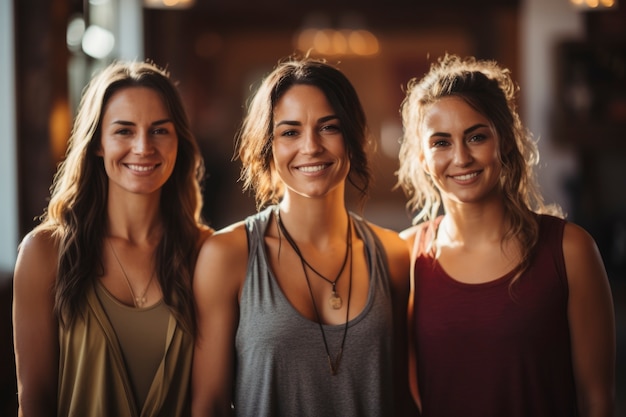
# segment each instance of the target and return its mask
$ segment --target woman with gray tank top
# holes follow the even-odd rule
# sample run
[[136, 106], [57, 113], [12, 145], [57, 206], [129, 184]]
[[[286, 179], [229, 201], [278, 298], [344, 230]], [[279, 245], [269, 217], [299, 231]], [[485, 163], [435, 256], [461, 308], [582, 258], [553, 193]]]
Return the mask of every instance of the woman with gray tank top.
[[340, 70], [320, 60], [291, 58], [283, 61], [266, 77], [252, 99], [238, 139], [237, 154], [243, 165], [244, 189], [254, 189], [259, 213], [217, 232], [202, 247], [193, 279], [198, 327], [192, 374], [192, 412], [194, 416], [236, 415], [241, 416], [402, 416], [409, 401], [406, 365], [406, 308], [409, 286], [409, 253], [397, 232], [370, 224], [346, 208], [346, 182], [353, 184], [364, 200], [371, 178], [366, 154], [367, 132], [365, 115], [354, 87]]

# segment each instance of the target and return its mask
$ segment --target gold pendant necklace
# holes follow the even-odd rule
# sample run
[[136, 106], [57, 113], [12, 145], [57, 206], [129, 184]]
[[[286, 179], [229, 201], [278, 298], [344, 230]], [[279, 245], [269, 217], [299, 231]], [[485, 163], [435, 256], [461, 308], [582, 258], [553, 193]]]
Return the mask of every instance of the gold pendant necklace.
[[276, 219], [280, 230], [292, 248], [296, 253], [303, 263], [317, 275], [332, 285], [332, 289], [331, 294], [328, 300], [329, 304], [333, 309], [337, 310], [341, 309], [343, 302], [341, 297], [336, 290], [336, 284], [344, 271], [348, 260], [348, 241], [350, 233], [350, 218], [348, 221], [346, 236], [346, 248], [344, 258], [340, 269], [335, 279], [332, 281], [318, 271], [305, 259], [296, 243], [286, 229], [281, 219], [279, 210], [277, 208], [276, 213]]
[[112, 244], [110, 238], [108, 238], [107, 241], [112, 252], [122, 272], [128, 286], [130, 293], [132, 297], [134, 306], [137, 308], [143, 308], [147, 301], [147, 292], [151, 285], [155, 275], [154, 270], [147, 285], [141, 296], [136, 296], [132, 288], [130, 281], [126, 272]]
[[[341, 345], [336, 357], [333, 359], [331, 355], [325, 333], [307, 272], [307, 266], [323, 278], [330, 282], [309, 265], [302, 255], [300, 249], [291, 237], [280, 220], [279, 210], [277, 208], [276, 213], [277, 222], [285, 237], [300, 259], [306, 281], [316, 317], [322, 336], [331, 374], [333, 376], [337, 375], [342, 356], [348, 329], [350, 302], [351, 298], [352, 280], [353, 267], [352, 244], [351, 219], [348, 215], [348, 234], [346, 238], [346, 255], [339, 275], [341, 275], [347, 261], [348, 255], [350, 259], [348, 296], [344, 329]], [[334, 298], [338, 298], [341, 304], [341, 299], [334, 290], [334, 285], [339, 276], [333, 283], [333, 292], [330, 298], [331, 306], [336, 309], [342, 308], [340, 303], [338, 308], [331, 304]]]

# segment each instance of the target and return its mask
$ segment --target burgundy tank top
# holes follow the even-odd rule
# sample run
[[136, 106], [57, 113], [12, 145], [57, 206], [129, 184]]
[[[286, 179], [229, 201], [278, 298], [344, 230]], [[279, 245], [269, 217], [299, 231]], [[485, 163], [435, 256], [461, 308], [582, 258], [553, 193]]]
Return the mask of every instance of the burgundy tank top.
[[530, 266], [512, 287], [509, 286], [514, 271], [494, 281], [481, 284], [463, 284], [448, 276], [426, 248], [425, 233], [421, 233], [420, 245], [415, 267], [414, 317], [419, 388], [423, 406], [423, 417], [439, 416], [444, 417], [498, 417], [543, 417], [576, 416], [577, 412], [567, 312], [568, 288], [562, 248], [562, 242], [565, 220], [543, 214], [540, 218], [540, 238]]

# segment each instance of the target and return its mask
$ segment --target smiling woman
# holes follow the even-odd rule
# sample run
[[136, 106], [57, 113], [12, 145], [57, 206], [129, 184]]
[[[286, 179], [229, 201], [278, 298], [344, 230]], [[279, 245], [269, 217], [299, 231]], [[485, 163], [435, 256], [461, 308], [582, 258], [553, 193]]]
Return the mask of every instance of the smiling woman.
[[158, 92], [146, 87], [133, 87], [116, 92], [107, 103], [102, 121], [102, 132], [101, 143], [95, 154], [103, 158], [105, 170], [109, 179], [109, 196], [118, 189], [133, 193], [147, 194], [158, 193], [173, 171], [177, 157], [178, 141], [175, 127], [169, 116], [168, 111]]
[[195, 325], [191, 289], [191, 279], [199, 245], [212, 232], [200, 220], [201, 200], [199, 183], [203, 165], [179, 95], [168, 74], [151, 63], [120, 63], [111, 65], [94, 77], [84, 92], [72, 132], [66, 157], [55, 178], [49, 205], [40, 224], [22, 241], [15, 269], [13, 308], [14, 332], [20, 415], [36, 416], [45, 415], [179, 416], [188, 414], [190, 405], [188, 393]]
[[239, 138], [237, 153], [242, 162], [244, 185], [255, 190], [259, 213], [218, 232], [202, 246], [194, 276], [194, 294], [198, 316], [198, 332], [194, 354], [192, 396], [194, 416], [224, 415], [251, 416], [401, 416], [410, 405], [406, 379], [405, 317], [408, 292], [409, 253], [397, 233], [374, 225], [346, 209], [345, 195], [346, 181], [354, 185], [365, 198], [370, 180], [366, 148], [366, 119], [358, 97], [349, 80], [338, 69], [322, 61], [294, 58], [282, 62], [266, 77], [252, 99]]
[[[615, 326], [607, 275], [594, 240], [580, 227], [555, 215], [559, 212], [544, 205], [532, 171], [538, 159], [536, 144], [520, 122], [515, 103], [516, 88], [507, 70], [492, 62], [447, 55], [436, 62], [422, 79], [410, 81], [402, 108], [405, 133], [400, 153], [399, 181], [409, 195], [409, 206], [416, 211], [415, 226], [402, 233], [412, 251], [412, 291], [409, 304], [409, 376], [413, 395], [424, 416], [573, 416], [612, 416], [615, 391]], [[442, 203], [444, 215], [438, 214]]]

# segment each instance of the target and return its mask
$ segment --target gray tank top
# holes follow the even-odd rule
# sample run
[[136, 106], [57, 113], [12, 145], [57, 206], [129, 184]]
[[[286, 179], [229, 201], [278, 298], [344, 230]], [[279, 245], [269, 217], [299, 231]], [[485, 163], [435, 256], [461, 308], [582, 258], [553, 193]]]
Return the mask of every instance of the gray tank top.
[[[352, 214], [355, 229], [364, 242], [370, 275], [370, 288], [366, 304], [362, 312], [349, 322], [341, 364], [336, 375], [331, 375], [319, 326], [296, 311], [284, 295], [270, 269], [264, 241], [264, 234], [274, 207], [270, 207], [246, 219], [249, 250], [248, 269], [241, 296], [239, 325], [236, 336], [236, 376], [234, 405], [237, 416], [261, 417], [266, 416], [310, 417], [333, 416], [393, 416], [392, 343], [392, 307], [386, 255], [381, 243], [363, 219]], [[324, 325], [329, 350], [335, 355], [341, 344], [344, 329], [342, 325]]]

